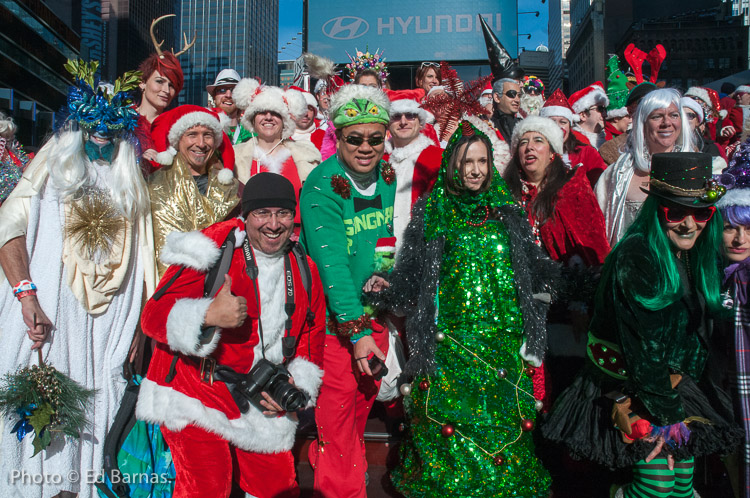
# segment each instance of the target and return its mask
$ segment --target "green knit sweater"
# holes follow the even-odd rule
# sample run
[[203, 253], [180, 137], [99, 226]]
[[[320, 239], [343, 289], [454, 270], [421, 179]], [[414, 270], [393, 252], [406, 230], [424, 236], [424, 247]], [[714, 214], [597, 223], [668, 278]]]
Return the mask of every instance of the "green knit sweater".
[[[387, 182], [382, 175], [383, 162], [378, 169], [375, 193], [369, 197], [360, 194], [346, 175], [345, 167], [339, 162], [337, 155], [333, 155], [310, 173], [303, 187], [300, 199], [300, 211], [302, 215], [302, 228], [301, 239], [308, 253], [317, 264], [327, 299], [329, 318], [341, 323], [360, 318], [365, 312], [362, 300], [362, 286], [375, 270], [375, 248], [379, 238], [393, 237], [393, 210], [396, 188], [396, 181]], [[352, 336], [352, 341], [369, 334], [370, 330]], [[334, 191], [334, 184], [338, 192]]]

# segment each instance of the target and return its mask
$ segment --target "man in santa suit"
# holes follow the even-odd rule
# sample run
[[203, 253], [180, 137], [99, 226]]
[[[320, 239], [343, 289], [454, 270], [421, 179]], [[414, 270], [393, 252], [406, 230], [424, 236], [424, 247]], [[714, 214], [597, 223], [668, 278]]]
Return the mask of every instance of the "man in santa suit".
[[568, 100], [574, 112], [578, 114], [579, 118], [579, 122], [573, 128], [584, 135], [588, 141], [590, 145], [597, 149], [606, 142], [606, 134], [604, 130], [604, 121], [606, 114], [606, 108], [609, 104], [609, 100], [601, 82], [596, 82], [572, 94]]
[[[297, 423], [297, 413], [283, 411], [313, 406], [321, 383], [325, 311], [322, 284], [315, 264], [304, 254], [297, 255], [290, 242], [297, 197], [290, 182], [278, 174], [260, 173], [249, 180], [242, 196], [242, 211], [247, 221], [238, 218], [210, 226], [200, 232], [172, 233], [160, 257], [170, 266], [154, 296], [147, 303], [142, 314], [142, 329], [157, 342], [146, 379], [142, 382], [136, 412], [139, 419], [159, 424], [172, 453], [176, 472], [174, 498], [229, 497], [233, 478], [247, 494], [260, 498], [291, 498], [299, 496], [292, 453]], [[294, 391], [299, 399], [296, 408], [290, 407], [254, 374], [259, 368], [283, 365], [291, 376], [278, 385]], [[222, 260], [224, 242], [229, 243], [231, 258], [227, 274], [217, 277], [221, 289], [203, 294], [207, 272]], [[259, 382], [263, 398], [256, 403], [241, 394], [244, 381]]]
[[394, 234], [396, 238], [396, 251], [401, 247], [403, 234], [411, 216], [411, 208], [414, 202], [422, 196], [431, 191], [442, 161], [442, 149], [434, 144], [432, 140], [421, 132], [427, 121], [427, 113], [416, 101], [409, 99], [402, 99], [391, 102], [391, 108], [389, 129], [391, 137], [386, 143], [387, 160], [394, 169], [398, 180], [394, 206]]
[[320, 151], [328, 125], [328, 121], [323, 122], [317, 117], [319, 113], [318, 104], [316, 99], [312, 94], [297, 86], [292, 86], [288, 88], [300, 92], [304, 98], [307, 105], [307, 111], [298, 118], [293, 118], [297, 128], [291, 138], [295, 141], [308, 140]]

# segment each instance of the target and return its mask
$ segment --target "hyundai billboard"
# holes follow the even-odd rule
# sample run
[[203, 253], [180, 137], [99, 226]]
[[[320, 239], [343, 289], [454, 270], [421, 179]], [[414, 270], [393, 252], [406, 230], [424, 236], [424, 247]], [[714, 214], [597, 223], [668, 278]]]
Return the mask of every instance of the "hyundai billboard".
[[356, 49], [382, 52], [388, 62], [445, 61], [475, 61], [488, 59], [478, 14], [482, 15], [511, 55], [516, 56], [518, 48], [517, 37], [517, 0], [477, 0], [470, 2], [462, 2], [454, 0], [378, 0], [364, 1], [342, 0], [308, 0], [307, 48], [309, 52], [327, 57], [338, 63], [350, 62], [346, 52], [353, 55]]

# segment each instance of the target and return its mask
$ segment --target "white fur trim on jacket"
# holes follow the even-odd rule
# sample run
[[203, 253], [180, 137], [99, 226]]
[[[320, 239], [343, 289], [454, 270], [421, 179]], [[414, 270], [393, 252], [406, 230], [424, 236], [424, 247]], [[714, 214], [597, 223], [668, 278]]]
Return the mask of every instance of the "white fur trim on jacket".
[[204, 406], [198, 399], [192, 398], [169, 387], [159, 385], [146, 378], [141, 385], [136, 410], [137, 419], [153, 423], [158, 423], [175, 432], [181, 431], [188, 425], [194, 425], [219, 435], [227, 441], [243, 450], [267, 454], [278, 453], [290, 450], [294, 444], [297, 422], [291, 419], [288, 415], [280, 417], [267, 417], [252, 404], [248, 412], [235, 419], [229, 420], [224, 412]]
[[[284, 141], [281, 147], [286, 148], [291, 154], [296, 166], [300, 181], [304, 182], [309, 174], [317, 165], [321, 163], [321, 155], [319, 150], [308, 140], [295, 141], [290, 139]], [[254, 155], [256, 144], [256, 140], [250, 140], [234, 147], [235, 153], [235, 172], [239, 181], [246, 183], [250, 176], [250, 170]]]
[[161, 251], [159, 258], [162, 263], [166, 265], [181, 265], [195, 270], [204, 272], [209, 270], [218, 259], [220, 255], [219, 248], [213, 240], [199, 231], [185, 232], [179, 232], [175, 231], [168, 234], [166, 238], [166, 242]]
[[579, 115], [572, 112], [569, 108], [562, 106], [544, 106], [540, 111], [540, 116], [549, 118], [550, 117], [562, 117], [568, 119], [571, 125], [576, 122], [580, 120]]
[[417, 114], [420, 121], [421, 126], [424, 126], [427, 122], [428, 118], [427, 111], [422, 108], [419, 103], [411, 99], [400, 99], [391, 102], [390, 115], [398, 114], [413, 113]]
[[176, 149], [170, 145], [166, 151], [161, 152], [157, 153], [155, 159], [158, 164], [165, 165], [171, 165], [177, 153]]
[[350, 84], [344, 86], [335, 93], [331, 100], [329, 115], [333, 117], [337, 115], [339, 109], [353, 99], [366, 99], [383, 108], [390, 115], [391, 104], [385, 93], [381, 90], [373, 87], [356, 84]]
[[548, 118], [539, 116], [529, 116], [521, 121], [515, 126], [511, 141], [511, 151], [515, 154], [521, 137], [526, 133], [532, 131], [542, 134], [548, 141], [554, 152], [563, 154], [563, 134], [561, 129], [555, 122]]
[[601, 105], [605, 107], [609, 105], [609, 100], [606, 93], [603, 88], [597, 85], [590, 85], [591, 90], [583, 95], [577, 100], [574, 103], [569, 101], [575, 113], [580, 113], [595, 105]]
[[736, 206], [750, 207], [750, 188], [732, 188], [727, 190], [727, 193], [716, 203], [716, 207], [720, 209]]
[[390, 155], [389, 161], [399, 163], [407, 159], [413, 155], [417, 155], [433, 144], [432, 140], [425, 135], [420, 133], [413, 141], [404, 147], [394, 148], [392, 141], [392, 139], [387, 141], [385, 149]]
[[195, 112], [190, 112], [177, 119], [173, 125], [169, 128], [168, 139], [169, 143], [172, 147], [177, 148], [180, 139], [184, 133], [195, 126], [202, 125], [211, 129], [214, 133], [217, 148], [221, 144], [223, 135], [223, 127], [219, 119], [207, 111], [197, 111]]
[[208, 343], [201, 344], [199, 340], [207, 311], [213, 299], [209, 298], [194, 299], [190, 298], [183, 298], [177, 300], [168, 314], [166, 325], [167, 344], [174, 351], [193, 356], [204, 357], [210, 355], [217, 347], [221, 334], [217, 329]]
[[540, 367], [542, 364], [542, 359], [534, 355], [527, 352], [527, 346], [526, 341], [524, 341], [519, 352], [520, 356], [526, 361], [530, 363], [533, 367]]
[[290, 362], [287, 369], [294, 379], [295, 385], [309, 397], [307, 408], [314, 406], [318, 396], [320, 387], [322, 382], [323, 370], [315, 364], [305, 358], [297, 357]]
[[494, 128], [481, 119], [475, 116], [465, 114], [462, 119], [469, 121], [472, 125], [488, 137], [493, 147], [493, 162], [496, 169], [501, 176], [503, 174], [512, 157], [508, 143], [501, 139], [497, 134]]

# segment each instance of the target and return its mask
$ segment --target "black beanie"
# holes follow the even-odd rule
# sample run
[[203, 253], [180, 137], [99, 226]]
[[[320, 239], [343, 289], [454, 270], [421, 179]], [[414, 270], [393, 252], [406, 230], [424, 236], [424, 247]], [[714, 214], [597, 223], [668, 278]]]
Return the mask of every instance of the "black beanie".
[[251, 177], [247, 182], [244, 188], [241, 203], [243, 216], [256, 209], [272, 207], [296, 210], [297, 203], [294, 188], [291, 182], [280, 174], [266, 172], [262, 172]]

